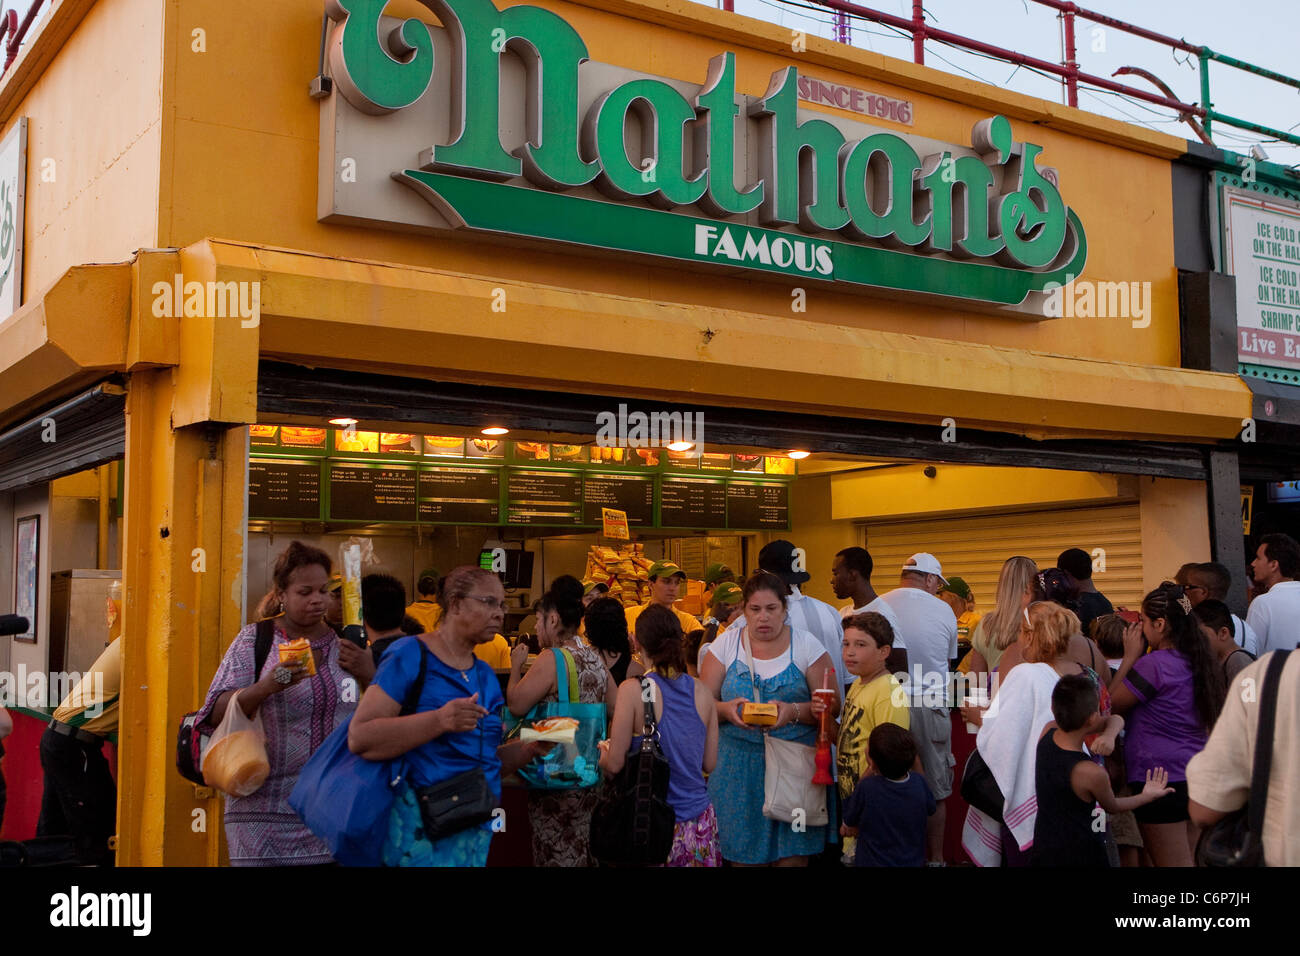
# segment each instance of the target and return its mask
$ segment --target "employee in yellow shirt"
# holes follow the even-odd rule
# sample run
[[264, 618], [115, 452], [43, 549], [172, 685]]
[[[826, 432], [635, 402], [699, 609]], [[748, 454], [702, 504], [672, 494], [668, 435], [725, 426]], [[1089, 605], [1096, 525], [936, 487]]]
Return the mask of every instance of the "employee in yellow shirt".
[[416, 601], [406, 608], [406, 613], [422, 625], [424, 634], [434, 632], [442, 614], [442, 608], [437, 602], [437, 595], [439, 584], [439, 576], [435, 569], [427, 569], [418, 577], [417, 590], [420, 596]]
[[650, 600], [647, 605], [627, 608], [625, 612], [630, 636], [635, 634], [635, 622], [645, 608], [651, 604], [660, 604], [672, 610], [679, 620], [685, 635], [702, 628], [701, 623], [692, 615], [674, 607], [681, 584], [686, 580], [686, 574], [674, 563], [667, 561], [660, 561], [652, 565], [648, 573], [650, 584]]
[[40, 741], [40, 759], [45, 782], [36, 836], [70, 835], [75, 839], [78, 861], [83, 865], [111, 866], [114, 858], [108, 842], [116, 831], [116, 788], [102, 749], [106, 739], [117, 732], [121, 678], [121, 638], [114, 639], [60, 704]]

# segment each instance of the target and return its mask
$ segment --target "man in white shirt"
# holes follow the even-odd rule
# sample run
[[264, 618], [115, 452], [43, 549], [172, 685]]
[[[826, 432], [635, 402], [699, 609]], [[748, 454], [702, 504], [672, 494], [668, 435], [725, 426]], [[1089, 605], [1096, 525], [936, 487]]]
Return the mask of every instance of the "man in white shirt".
[[[886, 618], [894, 633], [894, 645], [886, 665], [891, 673], [905, 673], [907, 669], [906, 645], [900, 622], [896, 613], [877, 593], [870, 582], [875, 563], [866, 548], [852, 547], [839, 551], [832, 562], [831, 585], [836, 598], [842, 600], [847, 599], [851, 602], [840, 609], [842, 619], [865, 612], [876, 612]], [[852, 675], [845, 674], [846, 683]]]
[[1262, 655], [1272, 650], [1293, 649], [1300, 643], [1300, 584], [1295, 579], [1300, 570], [1300, 544], [1287, 534], [1274, 533], [1262, 536], [1251, 568], [1254, 581], [1268, 588], [1268, 592], [1255, 598], [1248, 609], [1247, 622], [1257, 635], [1258, 653]]
[[[1226, 566], [1216, 562], [1207, 562], [1194, 565], [1186, 571], [1186, 581], [1184, 589], [1191, 604], [1195, 607], [1205, 600], [1211, 599], [1226, 603], [1227, 595], [1231, 587], [1231, 575]], [[1234, 629], [1234, 638], [1237, 644], [1254, 657], [1258, 657], [1260, 653], [1257, 636], [1253, 628], [1236, 615], [1231, 613]]]
[[957, 655], [957, 622], [951, 608], [935, 595], [945, 583], [939, 561], [928, 552], [912, 555], [902, 570], [899, 587], [880, 598], [893, 609], [906, 636], [909, 661], [911, 704], [910, 713], [911, 731], [916, 741], [923, 770], [939, 809], [927, 820], [927, 860], [932, 865], [943, 865], [943, 838], [946, 816], [944, 799], [952, 793], [954, 759], [951, 746], [951, 718], [947, 699], [951, 662]]
[[[810, 580], [811, 576], [804, 568], [803, 554], [789, 541], [779, 539], [764, 546], [759, 553], [759, 568], [779, 576], [791, 590], [787, 600], [787, 619], [791, 629], [808, 631], [827, 651], [842, 693], [844, 684], [851, 682], [853, 676], [847, 675], [842, 656], [843, 631], [839, 612], [829, 604], [802, 594], [797, 586]], [[742, 615], [728, 627], [727, 632], [743, 627], [744, 619]]]

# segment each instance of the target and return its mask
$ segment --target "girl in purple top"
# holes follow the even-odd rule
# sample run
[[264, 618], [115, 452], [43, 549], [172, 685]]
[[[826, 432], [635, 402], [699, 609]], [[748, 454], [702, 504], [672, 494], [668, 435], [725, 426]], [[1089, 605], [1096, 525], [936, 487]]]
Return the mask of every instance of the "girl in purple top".
[[[676, 813], [676, 828], [667, 866], [721, 866], [716, 817], [704, 779], [716, 764], [718, 740], [717, 712], [710, 690], [686, 673], [681, 625], [672, 610], [651, 604], [636, 620], [635, 641], [652, 666], [647, 675], [654, 688], [653, 703], [661, 746], [670, 767], [668, 801]], [[640, 678], [628, 678], [619, 687], [608, 741], [602, 741], [601, 769], [611, 776], [623, 769], [628, 751], [639, 747], [645, 718]]]
[[1173, 793], [1134, 811], [1142, 833], [1144, 845], [1156, 866], [1192, 866], [1197, 830], [1189, 819], [1186, 766], [1190, 758], [1205, 747], [1208, 735], [1223, 704], [1225, 691], [1222, 670], [1191, 612], [1192, 605], [1180, 586], [1166, 581], [1143, 599], [1140, 622], [1129, 626], [1124, 634], [1125, 657], [1110, 686], [1114, 712], [1127, 716], [1125, 751], [1127, 776], [1137, 793], [1148, 770], [1165, 766]]

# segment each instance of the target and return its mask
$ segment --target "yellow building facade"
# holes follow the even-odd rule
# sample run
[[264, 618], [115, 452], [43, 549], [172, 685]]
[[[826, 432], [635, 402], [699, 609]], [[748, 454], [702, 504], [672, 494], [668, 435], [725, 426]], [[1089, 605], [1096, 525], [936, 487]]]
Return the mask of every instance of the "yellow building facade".
[[[1204, 449], [1234, 438], [1250, 414], [1250, 391], [1234, 376], [1180, 369], [1179, 301], [1173, 248], [1170, 161], [1184, 152], [1184, 141], [975, 82], [681, 0], [536, 3], [571, 26], [594, 64], [613, 77], [659, 77], [699, 90], [712, 57], [733, 52], [737, 101], [753, 105], [782, 70], [910, 106], [910, 124], [804, 100], [799, 114], [972, 151], [972, 128], [994, 116], [1006, 117], [1018, 148], [1032, 142], [1086, 233], [1086, 280], [1144, 289], [1146, 317], [1046, 316], [967, 298], [682, 262], [647, 254], [473, 230], [322, 215], [330, 195], [346, 206], [349, 170], [327, 148], [322, 111], [355, 111], [390, 173], [421, 165], [418, 155], [384, 153], [385, 131], [407, 121], [399, 108], [367, 114], [347, 104], [330, 56], [350, 0], [327, 19], [320, 0], [234, 4], [205, 0], [68, 0], [56, 6], [0, 86], [0, 122], [6, 132], [23, 116], [28, 124], [23, 304], [0, 324], [0, 434], [96, 386], [121, 395], [125, 478], [119, 543], [124, 587], [124, 686], [120, 735], [118, 861], [129, 866], [220, 862], [219, 800], [181, 779], [172, 766], [176, 721], [198, 704], [223, 652], [247, 618], [248, 426], [261, 420], [319, 423], [349, 406], [336, 374], [534, 393], [730, 409], [739, 417], [814, 416], [869, 433], [877, 422], [940, 434], [948, 419], [962, 433], [1018, 436], [1026, 442], [1142, 443]], [[861, 525], [932, 518], [956, 507], [968, 514], [1124, 501], [1134, 506], [1142, 561], [1130, 585], [1149, 587], [1210, 547], [1204, 475], [1087, 465], [1086, 451], [1048, 465], [1008, 444], [992, 471], [968, 479], [940, 470], [961, 505], [913, 472], [810, 476], [794, 503], [808, 547], [838, 548], [860, 543]], [[320, 371], [319, 415], [281, 405], [267, 418], [268, 377], [287, 367]], [[442, 4], [392, 1], [383, 15], [434, 23]], [[426, 200], [400, 183], [386, 199], [414, 221], [429, 215]], [[428, 97], [442, 96], [451, 61], [436, 57]], [[313, 98], [323, 44], [331, 92]], [[16, 646], [11, 658], [39, 665], [42, 648]], [[614, 199], [624, 208], [664, 211], [640, 199]], [[516, 43], [501, 53], [521, 65]]]

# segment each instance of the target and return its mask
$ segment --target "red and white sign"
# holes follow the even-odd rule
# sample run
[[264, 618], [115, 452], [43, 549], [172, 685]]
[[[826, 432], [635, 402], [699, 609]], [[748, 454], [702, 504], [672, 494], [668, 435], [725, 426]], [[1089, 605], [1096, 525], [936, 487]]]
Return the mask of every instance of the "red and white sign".
[[913, 106], [910, 101], [897, 99], [801, 75], [798, 80], [798, 90], [800, 101], [831, 106], [865, 115], [877, 119], [883, 119], [910, 126], [913, 122]]

